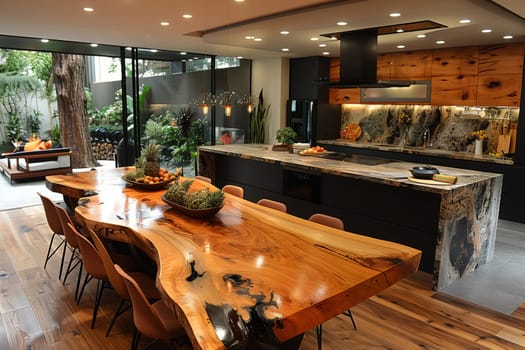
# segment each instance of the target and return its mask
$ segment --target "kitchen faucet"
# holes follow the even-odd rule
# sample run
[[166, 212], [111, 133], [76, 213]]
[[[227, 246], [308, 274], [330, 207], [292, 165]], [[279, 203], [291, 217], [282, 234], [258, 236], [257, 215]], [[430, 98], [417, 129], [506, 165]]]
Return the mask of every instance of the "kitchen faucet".
[[429, 129], [426, 129], [423, 134], [423, 146], [424, 148], [433, 146], [432, 145], [430, 140], [431, 136], [431, 133]]

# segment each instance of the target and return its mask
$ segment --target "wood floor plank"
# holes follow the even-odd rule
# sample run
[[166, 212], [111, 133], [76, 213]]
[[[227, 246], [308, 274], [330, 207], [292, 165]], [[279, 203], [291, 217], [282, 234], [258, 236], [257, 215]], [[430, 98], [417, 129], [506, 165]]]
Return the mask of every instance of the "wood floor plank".
[[[89, 284], [79, 305], [73, 302], [76, 278], [76, 272], [71, 275], [66, 286], [58, 279], [60, 257], [56, 256], [51, 259], [46, 270], [42, 269], [50, 234], [41, 205], [0, 212], [0, 270], [9, 272], [9, 283], [6, 295], [0, 295], [0, 344], [9, 344], [9, 350], [22, 350], [30, 346], [38, 350], [101, 349], [117, 350], [130, 348], [133, 329], [133, 321], [129, 312], [117, 320], [110, 337], [105, 337], [106, 330], [119, 302], [119, 298], [110, 290], [105, 290], [95, 329], [90, 328], [96, 281]], [[511, 315], [506, 315], [433, 291], [431, 287], [432, 278], [429, 274], [418, 272], [363, 303], [351, 308], [358, 329], [354, 330], [348, 316], [340, 315], [323, 324], [323, 350], [371, 350], [382, 349], [405, 350], [484, 349], [504, 350], [525, 349], [525, 303]], [[305, 334], [300, 350], [316, 350], [317, 346], [315, 328]], [[141, 348], [148, 344], [148, 339], [142, 339]], [[151, 349], [161, 349], [161, 343]]]

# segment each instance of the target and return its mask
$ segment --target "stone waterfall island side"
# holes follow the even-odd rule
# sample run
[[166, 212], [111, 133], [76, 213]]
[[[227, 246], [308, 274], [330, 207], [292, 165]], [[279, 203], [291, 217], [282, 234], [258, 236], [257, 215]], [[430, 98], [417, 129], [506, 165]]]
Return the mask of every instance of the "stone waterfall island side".
[[199, 174], [212, 178], [218, 187], [228, 183], [240, 185], [245, 189], [245, 198], [255, 201], [263, 197], [286, 202], [289, 213], [305, 218], [315, 212], [319, 212], [340, 217], [345, 223], [345, 230], [361, 234], [404, 244], [423, 251], [420, 269], [433, 274], [433, 289], [442, 289], [492, 259], [494, 251], [503, 175], [462, 169], [437, 166], [442, 174], [457, 176], [457, 184], [424, 184], [411, 181], [409, 169], [420, 164], [363, 156], [348, 156], [342, 161], [320, 156], [311, 156], [271, 151], [271, 145], [214, 145], [199, 148]]

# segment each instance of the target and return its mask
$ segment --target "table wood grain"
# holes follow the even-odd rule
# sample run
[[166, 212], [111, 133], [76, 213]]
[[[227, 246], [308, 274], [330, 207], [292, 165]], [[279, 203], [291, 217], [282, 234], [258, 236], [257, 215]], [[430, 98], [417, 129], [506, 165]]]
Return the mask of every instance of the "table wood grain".
[[[47, 177], [48, 187], [71, 196], [82, 191], [97, 191], [97, 195], [79, 199], [75, 214], [88, 226], [110, 239], [132, 243], [144, 251], [156, 262], [158, 269], [156, 284], [163, 297], [173, 308], [187, 332], [195, 349], [244, 349], [258, 342], [269, 343], [277, 347], [299, 336], [313, 327], [332, 318], [390, 286], [417, 270], [421, 255], [420, 251], [401, 245], [327, 227], [226, 194], [225, 205], [219, 213], [208, 219], [196, 219], [181, 214], [162, 201], [161, 196], [167, 190], [149, 191], [128, 186], [121, 177], [128, 169], [118, 168]], [[193, 186], [213, 186], [196, 181]]]

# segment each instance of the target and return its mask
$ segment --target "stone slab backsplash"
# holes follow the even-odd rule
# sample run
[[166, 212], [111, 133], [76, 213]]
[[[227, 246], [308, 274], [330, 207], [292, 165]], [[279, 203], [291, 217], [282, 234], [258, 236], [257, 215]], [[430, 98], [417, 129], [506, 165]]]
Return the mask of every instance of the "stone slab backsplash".
[[[424, 146], [424, 132], [429, 129], [431, 137], [427, 146], [431, 148], [462, 152], [469, 152], [473, 151], [475, 137], [471, 133], [480, 130], [485, 130], [487, 136], [484, 147], [485, 152], [496, 152], [499, 135], [517, 126], [519, 108], [499, 107], [482, 108], [447, 106], [409, 105], [342, 105], [341, 131], [350, 123], [358, 123], [362, 130], [362, 134], [356, 142], [363, 143], [387, 144], [411, 146]], [[401, 124], [400, 119], [406, 119], [407, 115], [412, 121], [408, 124]], [[405, 118], [399, 118], [402, 114]]]

